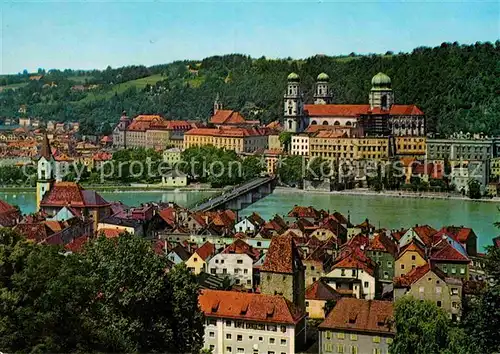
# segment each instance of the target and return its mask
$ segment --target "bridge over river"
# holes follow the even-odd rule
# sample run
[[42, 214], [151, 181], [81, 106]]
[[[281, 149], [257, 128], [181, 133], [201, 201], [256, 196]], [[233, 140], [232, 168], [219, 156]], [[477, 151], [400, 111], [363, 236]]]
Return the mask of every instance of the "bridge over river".
[[276, 184], [276, 178], [274, 177], [260, 177], [246, 182], [209, 199], [195, 206], [192, 210], [197, 211], [205, 211], [221, 209], [229, 209], [237, 211], [244, 209], [253, 203], [270, 194], [271, 194]]

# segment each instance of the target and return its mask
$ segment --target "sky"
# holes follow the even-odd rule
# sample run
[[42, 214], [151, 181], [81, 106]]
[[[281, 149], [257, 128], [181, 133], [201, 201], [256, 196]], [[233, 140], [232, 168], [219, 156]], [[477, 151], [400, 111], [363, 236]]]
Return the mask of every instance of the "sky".
[[474, 43], [478, 41], [495, 41], [500, 38], [500, 1], [445, 1], [441, 2], [419, 1], [361, 1], [357, 0], [331, 1], [209, 1], [198, 2], [176, 1], [11, 1], [3, 0], [0, 4], [1, 17], [0, 50], [0, 70], [1, 74], [22, 72], [25, 68], [31, 72], [41, 68], [104, 69], [109, 65], [113, 67], [142, 64], [147, 66], [186, 59], [202, 59], [208, 56], [235, 53], [247, 54], [253, 57], [284, 58], [306, 58], [317, 54], [336, 55], [354, 53], [384, 53], [389, 50], [396, 52], [408, 52], [419, 46], [436, 46], [444, 42]]

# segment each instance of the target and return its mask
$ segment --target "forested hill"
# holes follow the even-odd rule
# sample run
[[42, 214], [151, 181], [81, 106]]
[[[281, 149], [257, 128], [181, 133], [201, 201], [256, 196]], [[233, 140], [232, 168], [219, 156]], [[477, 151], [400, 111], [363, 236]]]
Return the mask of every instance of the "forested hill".
[[124, 109], [132, 116], [139, 113], [160, 113], [171, 119], [207, 119], [210, 115], [214, 99], [219, 92], [225, 108], [240, 110], [247, 116], [254, 114], [267, 123], [282, 116], [282, 99], [288, 73], [295, 71], [300, 75], [307, 100], [311, 100], [315, 78], [321, 72], [326, 72], [330, 77], [335, 103], [367, 103], [371, 77], [381, 70], [392, 78], [396, 102], [402, 104], [416, 104], [427, 114], [429, 130], [445, 133], [457, 131], [483, 132], [489, 134], [500, 134], [500, 41], [470, 45], [446, 43], [434, 48], [420, 47], [408, 53], [360, 56], [354, 54], [344, 57], [315, 56], [304, 60], [272, 60], [264, 58], [255, 59], [237, 54], [211, 57], [200, 61], [182, 61], [150, 67], [134, 66], [113, 69], [109, 67], [104, 71], [42, 70], [34, 74], [26, 73], [0, 76], [0, 117], [19, 117], [18, 109], [23, 105], [27, 105], [28, 115], [60, 121], [79, 120], [82, 124], [84, 132], [94, 132], [105, 122], [115, 123]]

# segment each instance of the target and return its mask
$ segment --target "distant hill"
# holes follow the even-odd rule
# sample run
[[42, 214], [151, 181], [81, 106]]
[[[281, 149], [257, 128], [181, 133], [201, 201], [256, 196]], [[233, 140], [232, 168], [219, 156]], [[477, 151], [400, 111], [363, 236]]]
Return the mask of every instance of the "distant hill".
[[457, 131], [484, 132], [488, 134], [500, 134], [500, 40], [495, 43], [477, 43], [473, 45], [461, 45], [457, 43], [444, 43], [436, 48], [420, 47], [409, 53], [358, 56], [354, 54], [339, 57], [319, 56], [297, 60], [290, 59], [272, 60], [264, 58], [257, 59], [237, 54], [210, 57], [199, 61], [181, 61], [149, 67], [131, 66], [114, 69], [83, 71], [65, 70], [0, 76], [0, 118], [17, 116], [19, 107], [26, 103], [29, 115], [61, 121], [68, 120], [80, 120], [83, 131], [95, 132], [103, 122], [116, 122], [123, 109], [131, 115], [141, 113], [160, 113], [175, 119], [207, 119], [210, 115], [214, 98], [219, 93], [226, 108], [240, 110], [246, 115], [255, 114], [257, 118], [267, 121], [278, 119], [282, 116], [282, 98], [286, 85], [286, 77], [292, 70], [300, 75], [306, 99], [311, 100], [315, 78], [321, 71], [329, 74], [335, 103], [367, 103], [371, 77], [381, 70], [391, 77], [397, 103], [415, 103], [426, 113], [430, 130], [442, 133]]

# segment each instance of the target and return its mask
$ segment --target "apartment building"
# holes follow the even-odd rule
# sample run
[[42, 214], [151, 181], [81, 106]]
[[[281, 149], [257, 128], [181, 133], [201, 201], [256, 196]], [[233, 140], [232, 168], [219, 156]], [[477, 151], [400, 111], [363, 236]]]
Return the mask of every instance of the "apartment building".
[[282, 296], [214, 290], [202, 290], [198, 301], [206, 319], [204, 339], [204, 348], [208, 349], [215, 353], [251, 353], [284, 354], [295, 353], [297, 345], [304, 342], [306, 333], [305, 314]]
[[235, 151], [238, 153], [251, 153], [261, 149], [267, 149], [268, 141], [267, 131], [265, 129], [253, 128], [243, 128], [235, 127], [233, 128], [223, 127], [217, 128], [195, 128], [184, 134], [184, 149], [199, 146], [212, 145], [216, 147]]

